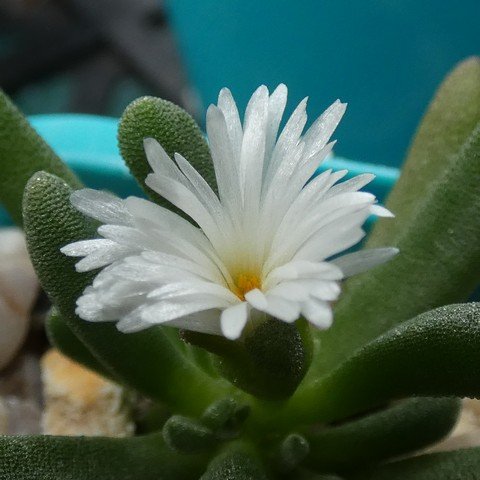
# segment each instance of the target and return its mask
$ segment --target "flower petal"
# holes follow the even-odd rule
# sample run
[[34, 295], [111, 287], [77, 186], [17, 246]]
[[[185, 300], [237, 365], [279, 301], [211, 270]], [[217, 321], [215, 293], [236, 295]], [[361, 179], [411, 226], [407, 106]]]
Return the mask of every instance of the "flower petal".
[[392, 259], [400, 251], [396, 248], [391, 247], [389, 248], [385, 248], [367, 249], [341, 256], [331, 262], [341, 269], [345, 277], [347, 277], [367, 271]]
[[232, 340], [239, 338], [247, 322], [248, 317], [249, 307], [247, 302], [242, 302], [229, 307], [222, 311], [221, 316], [221, 330], [224, 336], [229, 339]]
[[345, 103], [341, 103], [340, 100], [336, 100], [330, 107], [321, 114], [304, 135], [304, 140], [306, 144], [305, 152], [306, 156], [311, 156], [317, 152], [325, 146], [338, 125], [346, 110], [347, 104]]
[[222, 88], [219, 94], [218, 101], [218, 107], [223, 114], [232, 150], [235, 157], [235, 161], [238, 163], [240, 154], [243, 136], [243, 131], [237, 106], [235, 101], [232, 96], [231, 91], [227, 88]]
[[178, 168], [159, 143], [154, 138], [145, 138], [143, 142], [147, 160], [152, 168], [154, 173], [165, 176], [185, 185], [187, 183], [185, 178], [181, 173]]
[[302, 307], [302, 312], [305, 317], [311, 324], [320, 329], [326, 329], [330, 327], [332, 323], [333, 319], [333, 314], [330, 305], [326, 302], [314, 300], [313, 299], [304, 303]]
[[124, 205], [123, 200], [110, 193], [87, 188], [79, 190], [73, 192], [70, 197], [71, 204], [80, 212], [103, 223], [107, 223], [119, 225], [130, 225], [131, 221], [131, 217]]
[[299, 318], [301, 309], [299, 303], [294, 301], [289, 301], [288, 299], [271, 294], [270, 293], [267, 297], [268, 304], [266, 309], [266, 313], [273, 316], [273, 317], [288, 323], [291, 323], [295, 321]]
[[268, 302], [265, 296], [262, 291], [256, 288], [249, 291], [244, 295], [247, 302], [253, 307], [258, 310], [263, 311], [268, 307]]

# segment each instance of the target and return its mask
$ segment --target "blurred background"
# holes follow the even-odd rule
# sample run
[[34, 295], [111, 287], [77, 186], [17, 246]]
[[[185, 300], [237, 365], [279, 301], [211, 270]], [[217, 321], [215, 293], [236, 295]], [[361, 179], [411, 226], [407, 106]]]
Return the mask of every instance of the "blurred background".
[[338, 130], [336, 154], [352, 159], [394, 166], [400, 164], [416, 126], [436, 86], [456, 62], [480, 50], [480, 2], [476, 0], [306, 0], [140, 0], [0, 0], [0, 84], [26, 114], [74, 112], [118, 117], [129, 102], [141, 95], [161, 96], [181, 105], [202, 122], [206, 106], [215, 101], [220, 87], [230, 86], [242, 109], [253, 90], [263, 82], [272, 89], [280, 82], [287, 83], [290, 93], [290, 111], [302, 97], [309, 95], [309, 115], [312, 120], [337, 98], [349, 103], [347, 115]]

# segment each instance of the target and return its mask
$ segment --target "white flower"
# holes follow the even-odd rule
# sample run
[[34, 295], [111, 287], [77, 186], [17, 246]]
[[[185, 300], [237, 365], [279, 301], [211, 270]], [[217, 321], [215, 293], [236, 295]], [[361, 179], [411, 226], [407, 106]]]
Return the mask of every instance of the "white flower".
[[326, 171], [307, 183], [321, 162], [331, 151], [334, 142], [327, 143], [347, 107], [337, 100], [301, 135], [307, 120], [305, 99], [296, 108], [279, 135], [277, 135], [287, 99], [287, 88], [281, 84], [270, 96], [266, 86], [259, 87], [249, 101], [242, 126], [236, 105], [228, 88], [220, 92], [217, 106], [211, 104], [207, 113], [207, 131], [218, 187], [218, 197], [191, 164], [178, 153], [172, 161], [155, 140], [147, 138], [144, 143], [147, 157], [153, 171], [144, 181], [148, 186], [187, 214], [200, 228], [174, 213], [149, 201], [134, 197], [123, 200], [108, 193], [87, 189], [74, 192], [70, 200], [76, 209], [104, 224], [97, 229], [101, 238], [76, 242], [61, 249], [64, 254], [83, 258], [75, 265], [78, 272], [103, 268], [77, 302], [77, 315], [88, 321], [118, 321], [117, 328], [124, 332], [133, 332], [158, 324], [225, 336], [231, 340], [239, 337], [253, 312], [264, 312], [290, 324], [302, 316], [317, 328], [328, 328], [332, 321], [332, 302], [339, 298], [341, 279], [387, 261], [398, 251], [392, 248], [368, 250], [329, 259], [359, 242], [365, 235], [362, 225], [370, 214], [391, 216], [390, 212], [376, 204], [375, 195], [358, 191], [375, 177], [369, 173], [338, 183], [348, 171]]

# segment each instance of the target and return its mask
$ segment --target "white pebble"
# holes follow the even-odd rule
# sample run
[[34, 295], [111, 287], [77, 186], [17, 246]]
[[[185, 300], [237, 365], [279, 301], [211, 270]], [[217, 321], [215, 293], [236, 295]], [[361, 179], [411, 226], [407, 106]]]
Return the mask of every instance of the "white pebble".
[[15, 355], [23, 343], [29, 328], [30, 311], [37, 297], [39, 287], [37, 279], [27, 253], [24, 236], [21, 230], [17, 228], [12, 227], [0, 229], [0, 370], [6, 366]]

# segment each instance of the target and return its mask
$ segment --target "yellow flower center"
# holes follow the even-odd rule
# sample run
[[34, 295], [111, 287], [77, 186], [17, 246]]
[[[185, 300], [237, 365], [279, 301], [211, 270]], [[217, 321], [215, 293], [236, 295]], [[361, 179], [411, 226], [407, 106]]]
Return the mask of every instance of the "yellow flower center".
[[245, 274], [238, 274], [235, 284], [235, 288], [234, 292], [243, 302], [245, 299], [245, 294], [250, 291], [257, 288], [261, 290], [261, 281], [258, 275], [249, 273]]

